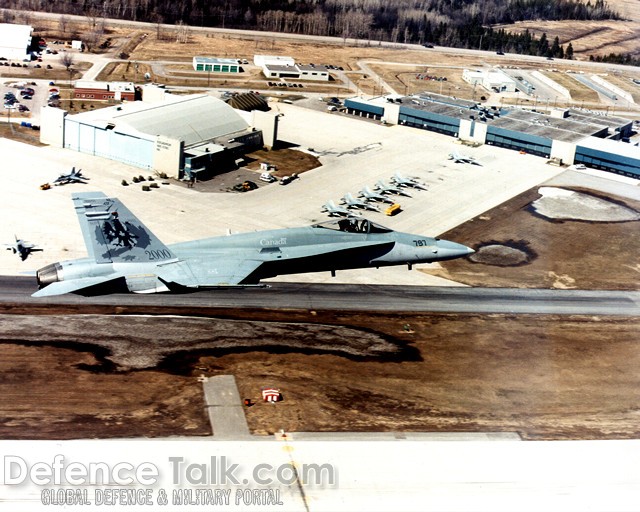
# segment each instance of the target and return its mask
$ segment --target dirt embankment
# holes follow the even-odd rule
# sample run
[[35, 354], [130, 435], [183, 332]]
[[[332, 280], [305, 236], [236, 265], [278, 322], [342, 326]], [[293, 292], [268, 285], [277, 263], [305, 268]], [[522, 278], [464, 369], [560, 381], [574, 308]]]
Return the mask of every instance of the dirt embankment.
[[[238, 311], [211, 318], [149, 317], [67, 317], [63, 322], [47, 316], [25, 317], [19, 335], [1, 323], [4, 340], [0, 344], [0, 391], [5, 398], [0, 405], [0, 439], [34, 438], [41, 439], [186, 435], [206, 435], [211, 432], [205, 415], [200, 376], [235, 374], [242, 397], [257, 400], [256, 406], [245, 409], [251, 430], [257, 435], [280, 431], [518, 431], [525, 439], [613, 439], [638, 437], [638, 343], [639, 319], [575, 317], [491, 315], [326, 313], [302, 311]], [[260, 402], [260, 388], [267, 385], [280, 387], [285, 400], [275, 406]], [[221, 329], [237, 340], [243, 331], [254, 331], [254, 337], [245, 337], [241, 347], [215, 342]], [[163, 356], [156, 366], [142, 370], [126, 369], [129, 362], [150, 364], [149, 352]], [[49, 325], [56, 336], [45, 336]], [[320, 329], [325, 335], [307, 337]]]
[[[609, 209], [614, 212], [639, 213], [640, 203], [627, 199], [605, 196], [593, 191], [576, 189], [577, 195], [567, 199], [567, 213], [555, 217], [542, 215], [533, 205], [542, 198], [537, 188], [520, 195], [501, 205], [442, 235], [445, 239], [474, 241], [469, 244], [479, 252], [474, 257], [443, 262], [442, 269], [432, 272], [472, 286], [637, 290], [640, 284], [640, 239], [634, 235], [638, 229], [638, 219], [624, 217], [621, 221], [599, 220], [591, 215]], [[511, 264], [504, 258], [505, 250], [511, 254], [515, 249], [522, 256]], [[482, 253], [489, 246], [503, 249], [495, 251], [495, 258], [482, 258]], [[547, 203], [560, 214], [560, 203], [553, 205], [547, 197]]]

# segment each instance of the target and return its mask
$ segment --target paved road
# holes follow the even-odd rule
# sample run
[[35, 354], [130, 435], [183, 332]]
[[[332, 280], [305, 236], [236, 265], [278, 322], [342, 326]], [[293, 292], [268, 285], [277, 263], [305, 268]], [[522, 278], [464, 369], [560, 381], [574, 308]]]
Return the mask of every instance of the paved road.
[[226, 289], [208, 290], [186, 294], [155, 294], [149, 295], [117, 294], [94, 297], [84, 297], [72, 294], [47, 298], [36, 299], [29, 297], [35, 290], [34, 278], [0, 276], [0, 303], [24, 303], [35, 306], [41, 304], [65, 305], [72, 304], [164, 307], [281, 308], [320, 310], [442, 312], [477, 313], [617, 315], [624, 316], [640, 316], [640, 292], [492, 288], [466, 288], [376, 285], [276, 283], [264, 288]]

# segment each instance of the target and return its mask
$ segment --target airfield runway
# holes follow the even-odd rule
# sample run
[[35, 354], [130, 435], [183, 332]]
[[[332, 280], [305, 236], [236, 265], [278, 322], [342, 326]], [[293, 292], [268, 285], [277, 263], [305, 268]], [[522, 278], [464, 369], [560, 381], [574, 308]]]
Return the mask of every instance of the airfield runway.
[[21, 305], [31, 308], [64, 306], [68, 305], [149, 308], [244, 308], [365, 311], [485, 313], [615, 315], [630, 316], [640, 315], [640, 292], [596, 290], [561, 290], [498, 288], [437, 287], [374, 285], [275, 283], [265, 287], [214, 289], [185, 294], [118, 294], [87, 297], [71, 294], [42, 298], [29, 297], [36, 289], [33, 278], [0, 276], [0, 305]]

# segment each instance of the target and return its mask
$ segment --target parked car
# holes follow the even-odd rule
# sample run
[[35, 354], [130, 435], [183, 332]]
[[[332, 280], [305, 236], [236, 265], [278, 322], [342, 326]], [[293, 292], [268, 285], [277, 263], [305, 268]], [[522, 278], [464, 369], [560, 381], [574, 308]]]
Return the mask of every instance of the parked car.
[[264, 181], [270, 183], [277, 181], [277, 180], [273, 175], [268, 172], [263, 172], [260, 176], [259, 180]]
[[280, 181], [280, 185], [286, 185], [290, 183], [292, 181], [298, 178], [298, 174], [296, 173], [291, 174], [293, 175], [288, 176], [284, 176]]

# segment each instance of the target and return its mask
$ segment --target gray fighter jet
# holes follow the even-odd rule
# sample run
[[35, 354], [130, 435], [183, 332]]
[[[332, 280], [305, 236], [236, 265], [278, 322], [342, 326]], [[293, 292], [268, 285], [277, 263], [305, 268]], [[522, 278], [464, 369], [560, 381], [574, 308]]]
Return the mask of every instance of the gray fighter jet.
[[380, 193], [373, 192], [367, 185], [358, 193], [358, 197], [362, 197], [367, 201], [372, 201], [383, 202], [391, 204], [394, 204], [394, 200]]
[[321, 207], [321, 212], [326, 213], [331, 217], [340, 217], [359, 216], [359, 213], [355, 213], [341, 206], [336, 205], [333, 200], [329, 200]]
[[353, 197], [352, 193], [346, 193], [341, 200], [341, 204], [343, 204], [349, 209], [360, 209], [374, 211], [380, 212], [379, 208], [376, 206], [363, 201], [361, 201]]
[[413, 197], [407, 191], [397, 186], [390, 184], [386, 184], [380, 180], [376, 183], [375, 188], [377, 190], [382, 194], [391, 194], [400, 195], [408, 197]]
[[76, 170], [73, 166], [71, 172], [66, 174], [62, 174], [53, 182], [55, 186], [58, 186], [73, 183], [79, 183], [86, 184], [89, 178], [82, 175], [82, 170], [80, 169]]
[[36, 252], [42, 251], [44, 250], [31, 243], [27, 241], [18, 238], [17, 235], [14, 235], [15, 239], [15, 243], [11, 244], [4, 244], [7, 250], [12, 251], [12, 253], [18, 255], [22, 261], [25, 261], [31, 253]]
[[454, 150], [453, 152], [449, 154], [449, 159], [454, 161], [456, 163], [467, 163], [476, 165], [480, 166], [483, 165], [473, 157], [460, 154], [458, 151]]
[[87, 295], [117, 291], [148, 293], [194, 289], [211, 287], [246, 286], [259, 284], [261, 280], [279, 275], [348, 269], [417, 264], [462, 257], [475, 252], [464, 245], [425, 236], [396, 232], [362, 218], [343, 218], [304, 227], [244, 233], [165, 245], [118, 200], [98, 192], [74, 193], [73, 200], [88, 251], [88, 257], [51, 264], [37, 271], [38, 290], [33, 297], [44, 297], [73, 292]]
[[406, 177], [402, 176], [398, 171], [391, 177], [391, 181], [392, 181], [399, 187], [405, 187], [414, 188], [422, 190], [428, 190], [428, 187], [424, 184], [420, 182], [414, 177]]

